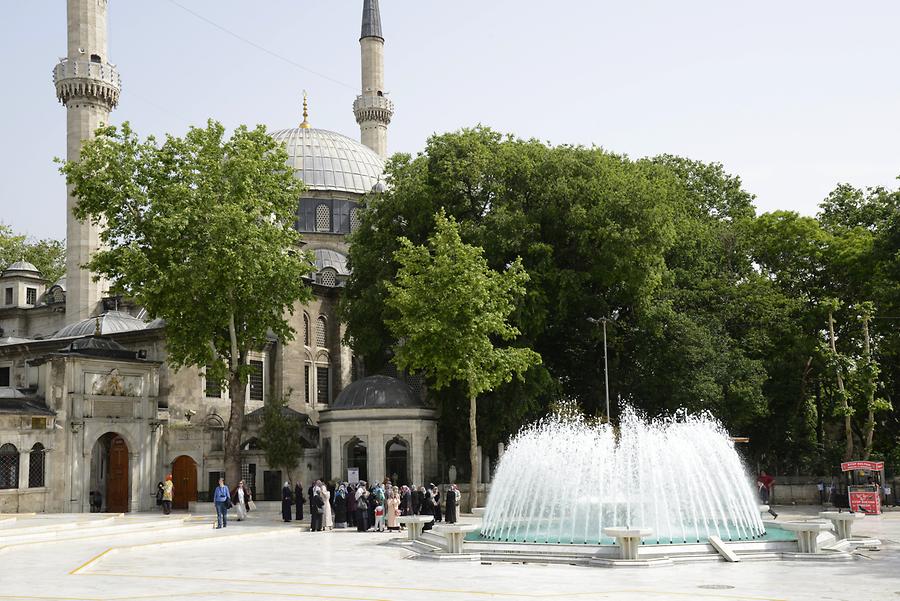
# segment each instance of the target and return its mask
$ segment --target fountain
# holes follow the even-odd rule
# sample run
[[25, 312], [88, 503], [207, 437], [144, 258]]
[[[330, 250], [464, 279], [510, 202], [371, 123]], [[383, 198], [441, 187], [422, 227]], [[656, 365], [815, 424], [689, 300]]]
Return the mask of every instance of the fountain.
[[487, 504], [479, 539], [501, 542], [606, 545], [615, 542], [603, 532], [614, 527], [650, 530], [644, 544], [707, 543], [711, 537], [727, 541], [755, 541], [766, 534], [748, 475], [723, 425], [707, 414], [693, 415], [681, 412], [669, 418], [647, 420], [631, 407], [624, 407], [618, 433], [608, 424], [594, 425], [570, 411], [548, 417], [522, 430], [513, 440], [501, 460]]

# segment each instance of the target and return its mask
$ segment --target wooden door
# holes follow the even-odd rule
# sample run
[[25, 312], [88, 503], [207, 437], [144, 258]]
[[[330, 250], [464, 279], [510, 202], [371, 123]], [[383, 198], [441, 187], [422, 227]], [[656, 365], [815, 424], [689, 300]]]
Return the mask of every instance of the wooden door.
[[172, 471], [174, 489], [173, 500], [173, 507], [177, 509], [188, 509], [190, 502], [197, 501], [197, 472], [196, 465], [191, 457], [185, 455], [177, 457], [173, 464]]
[[106, 495], [107, 512], [119, 513], [128, 511], [129, 489], [129, 457], [127, 444], [121, 436], [115, 435], [110, 442], [108, 463], [109, 467]]

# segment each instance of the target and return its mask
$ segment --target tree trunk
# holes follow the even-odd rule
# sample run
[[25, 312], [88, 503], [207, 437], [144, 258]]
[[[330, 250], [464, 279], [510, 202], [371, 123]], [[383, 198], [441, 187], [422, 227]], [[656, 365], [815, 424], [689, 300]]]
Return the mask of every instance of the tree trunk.
[[241, 479], [242, 464], [240, 450], [246, 399], [245, 387], [241, 383], [237, 374], [233, 374], [229, 379], [230, 415], [226, 431], [224, 449], [225, 481], [229, 488], [233, 490]]
[[872, 450], [875, 421], [874, 414], [874, 404], [875, 384], [873, 376], [870, 342], [870, 336], [868, 324], [869, 320], [869, 316], [864, 314], [862, 321], [864, 336], [864, 355], [867, 372], [866, 389], [866, 394], [867, 416], [864, 431], [864, 447], [862, 459], [868, 460]]
[[476, 415], [477, 406], [476, 395], [470, 392], [470, 413], [469, 418], [470, 440], [470, 460], [471, 470], [469, 488], [470, 492], [469, 499], [469, 504], [470, 510], [478, 506], [478, 492], [477, 488], [479, 476], [480, 467], [478, 463], [478, 454], [477, 450], [478, 444], [477, 438]]
[[[844, 426], [846, 442], [844, 460], [847, 461], [853, 459], [854, 449], [851, 421], [847, 399], [842, 378], [840, 365], [837, 365], [836, 377], [840, 399], [840, 405], [844, 415]], [[829, 309], [828, 318], [828, 322], [830, 338], [830, 345], [833, 354], [836, 360], [838, 356], [836, 349], [834, 327], [833, 313]]]

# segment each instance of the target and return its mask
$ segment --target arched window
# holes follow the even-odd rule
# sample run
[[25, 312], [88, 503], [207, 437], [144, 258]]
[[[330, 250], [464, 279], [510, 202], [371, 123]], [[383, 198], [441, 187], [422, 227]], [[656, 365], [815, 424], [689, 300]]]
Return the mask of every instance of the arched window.
[[225, 424], [223, 418], [216, 414], [212, 414], [206, 418], [206, 427], [209, 433], [210, 439], [210, 452], [216, 452], [223, 451], [224, 447], [224, 442]]
[[324, 286], [331, 287], [335, 287], [337, 284], [337, 275], [336, 271], [332, 268], [324, 268], [320, 273], [320, 284]]
[[408, 471], [408, 460], [409, 446], [407, 442], [398, 436], [396, 436], [385, 445], [385, 468], [386, 476], [391, 479], [393, 484], [398, 485], [409, 484]]
[[360, 480], [368, 481], [367, 466], [367, 448], [366, 443], [354, 436], [344, 446], [344, 460], [345, 468], [351, 468], [356, 467], [359, 471], [359, 476]]
[[31, 449], [29, 463], [29, 488], [37, 488], [45, 486], [45, 462], [46, 452], [44, 446], [40, 443], [35, 443]]
[[316, 329], [316, 342], [319, 347], [325, 347], [327, 342], [326, 333], [327, 322], [324, 316], [320, 316], [317, 320]]
[[331, 232], [331, 209], [325, 204], [320, 204], [316, 206], [315, 229], [318, 232]]
[[360, 224], [359, 210], [358, 206], [350, 209], [350, 231], [353, 232], [357, 230]]
[[13, 444], [7, 443], [0, 446], [0, 489], [13, 489], [18, 488], [19, 468], [19, 452]]
[[303, 319], [303, 337], [304, 345], [309, 347], [310, 343], [310, 325], [309, 316], [304, 312]]

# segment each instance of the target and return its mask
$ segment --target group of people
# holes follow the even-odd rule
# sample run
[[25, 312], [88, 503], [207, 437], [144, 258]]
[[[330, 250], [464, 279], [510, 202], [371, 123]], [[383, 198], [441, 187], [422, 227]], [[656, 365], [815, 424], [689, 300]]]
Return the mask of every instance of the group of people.
[[[440, 488], [434, 485], [415, 487], [393, 485], [389, 479], [371, 485], [365, 481], [330, 483], [317, 480], [306, 489], [298, 481], [292, 489], [289, 482], [285, 482], [282, 491], [282, 519], [286, 522], [304, 520], [304, 507], [309, 504], [311, 532], [355, 527], [359, 532], [374, 531], [380, 532], [401, 530], [399, 517], [409, 515], [434, 515], [434, 522], [456, 523], [460, 494], [456, 484], [450, 485], [442, 502]], [[424, 528], [431, 529], [431, 522]]]

